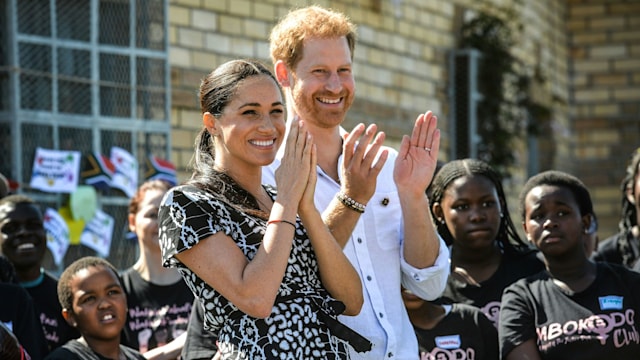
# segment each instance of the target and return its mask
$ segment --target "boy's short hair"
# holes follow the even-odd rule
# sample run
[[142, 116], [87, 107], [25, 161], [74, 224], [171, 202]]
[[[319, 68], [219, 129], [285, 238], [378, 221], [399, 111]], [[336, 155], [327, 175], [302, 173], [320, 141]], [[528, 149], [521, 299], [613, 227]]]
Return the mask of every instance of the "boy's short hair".
[[71, 280], [75, 274], [81, 270], [89, 268], [102, 266], [112, 271], [120, 282], [117, 269], [109, 262], [103, 258], [92, 256], [88, 256], [76, 260], [65, 269], [59, 278], [57, 287], [58, 299], [63, 310], [72, 311], [73, 295], [70, 284]]
[[589, 191], [585, 184], [581, 180], [575, 176], [565, 172], [556, 170], [549, 170], [535, 175], [528, 179], [522, 188], [519, 197], [519, 201], [521, 217], [524, 222], [526, 211], [525, 203], [526, 197], [533, 188], [545, 185], [561, 187], [569, 190], [572, 194], [582, 217], [589, 214], [594, 215], [593, 205]]

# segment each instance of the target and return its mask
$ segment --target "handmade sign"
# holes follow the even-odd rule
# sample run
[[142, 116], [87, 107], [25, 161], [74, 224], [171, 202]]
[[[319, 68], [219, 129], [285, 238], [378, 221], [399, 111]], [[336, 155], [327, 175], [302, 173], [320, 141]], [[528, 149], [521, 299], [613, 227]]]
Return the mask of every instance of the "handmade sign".
[[129, 197], [133, 197], [137, 188], [138, 170], [138, 164], [134, 156], [124, 149], [117, 147], [111, 147], [111, 161], [116, 169], [111, 181], [111, 186], [121, 190]]
[[70, 241], [68, 227], [63, 217], [58, 214], [56, 210], [49, 208], [47, 208], [44, 215], [44, 220], [43, 224], [47, 235], [47, 248], [51, 251], [55, 264], [59, 266], [62, 265], [64, 257], [68, 249]]
[[81, 153], [77, 151], [65, 151], [37, 148], [34, 160], [30, 185], [33, 188], [48, 192], [56, 192], [69, 193], [75, 191], [78, 184]]

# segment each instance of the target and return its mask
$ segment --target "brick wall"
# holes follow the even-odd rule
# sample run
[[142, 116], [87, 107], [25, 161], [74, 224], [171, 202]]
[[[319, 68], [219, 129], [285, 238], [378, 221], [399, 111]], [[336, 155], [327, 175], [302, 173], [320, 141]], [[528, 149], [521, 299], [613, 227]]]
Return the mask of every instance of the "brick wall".
[[[429, 108], [441, 115], [446, 85], [446, 51], [455, 45], [453, 30], [454, 5], [446, 2], [432, 1], [361, 1], [322, 1], [313, 3], [345, 11], [359, 27], [359, 40], [355, 54], [355, 71], [358, 96], [345, 126], [350, 127], [358, 122], [376, 122], [387, 133], [391, 143], [409, 130], [417, 114]], [[172, 158], [181, 169], [181, 177], [189, 176], [185, 166], [191, 156], [193, 137], [200, 126], [196, 93], [200, 78], [224, 61], [240, 57], [258, 58], [270, 64], [267, 38], [270, 30], [280, 16], [284, 15], [292, 7], [307, 3], [298, 1], [217, 1], [171, 0], [169, 14], [173, 96], [172, 100], [174, 133]], [[190, 135], [189, 139], [179, 138]]]
[[[515, 6], [524, 30], [518, 55], [527, 63], [537, 59], [554, 72], [548, 75], [557, 81], [553, 85], [562, 98], [567, 92], [566, 60], [566, 49], [563, 38], [554, 36], [562, 26], [563, 6], [554, 0], [544, 0], [516, 6], [514, 1], [487, 0], [483, 1], [469, 0], [446, 1], [432, 0], [351, 0], [333, 1], [326, 0], [312, 2], [345, 11], [359, 27], [359, 39], [355, 54], [355, 70], [358, 96], [346, 124], [347, 128], [359, 121], [378, 123], [392, 141], [410, 130], [413, 121], [418, 113], [430, 109], [440, 115], [446, 143], [447, 119], [448, 52], [456, 46], [457, 31], [466, 10], [490, 9], [493, 3]], [[200, 125], [199, 120], [192, 117], [198, 108], [195, 96], [199, 78], [224, 61], [239, 57], [256, 57], [269, 63], [267, 37], [270, 29], [279, 17], [287, 12], [290, 7], [307, 5], [307, 1], [272, 0], [262, 1], [238, 1], [170, 0], [170, 54], [172, 73], [174, 126], [182, 131], [176, 137], [197, 129]], [[174, 139], [174, 160], [182, 167], [191, 149], [176, 145], [192, 142]], [[535, 57], [531, 57], [530, 48], [538, 49]]]
[[616, 0], [569, 0], [568, 5], [567, 30], [569, 37], [569, 53], [572, 109], [571, 114], [573, 144], [571, 157], [575, 165], [575, 172], [590, 188], [600, 222], [600, 237], [604, 238], [616, 232], [620, 214], [621, 193], [619, 188], [630, 153], [640, 145], [640, 2]]
[[[442, 159], [446, 160], [448, 152], [448, 52], [456, 47], [458, 29], [466, 13], [475, 10], [495, 11], [496, 6], [511, 7], [514, 13], [512, 20], [517, 43], [512, 52], [521, 60], [523, 69], [536, 77], [532, 93], [537, 102], [552, 109], [551, 120], [543, 124], [543, 135], [538, 139], [539, 151], [531, 155], [524, 140], [511, 149], [519, 156], [514, 176], [504, 187], [514, 199], [527, 175], [527, 161], [537, 161], [540, 170], [554, 168], [566, 170], [582, 178], [592, 191], [596, 203], [603, 237], [615, 231], [619, 210], [618, 183], [622, 176], [627, 155], [639, 145], [640, 81], [640, 3], [621, 0], [549, 0], [527, 1], [499, 0], [337, 0], [312, 1], [274, 0], [253, 1], [235, 0], [170, 0], [170, 54], [172, 81], [172, 159], [179, 167], [181, 180], [189, 177], [187, 164], [192, 154], [194, 137], [201, 126], [197, 94], [200, 78], [223, 62], [238, 57], [259, 58], [269, 64], [267, 36], [273, 24], [292, 7], [314, 3], [344, 11], [359, 27], [359, 39], [355, 55], [355, 71], [358, 95], [345, 125], [348, 129], [357, 122], [376, 122], [388, 135], [390, 145], [396, 144], [400, 135], [409, 131], [417, 114], [431, 108], [439, 115], [443, 136]], [[514, 214], [517, 203], [510, 201]]]

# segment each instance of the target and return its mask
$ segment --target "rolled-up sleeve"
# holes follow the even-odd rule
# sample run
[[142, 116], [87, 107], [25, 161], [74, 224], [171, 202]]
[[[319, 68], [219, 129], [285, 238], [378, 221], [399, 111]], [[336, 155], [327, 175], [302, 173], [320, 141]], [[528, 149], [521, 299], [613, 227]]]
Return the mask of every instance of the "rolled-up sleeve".
[[439, 252], [434, 265], [423, 269], [416, 268], [406, 262], [402, 250], [401, 253], [402, 284], [406, 289], [411, 291], [417, 296], [425, 300], [433, 300], [439, 297], [444, 291], [450, 271], [450, 260], [449, 251], [442, 238], [438, 235], [440, 245]]

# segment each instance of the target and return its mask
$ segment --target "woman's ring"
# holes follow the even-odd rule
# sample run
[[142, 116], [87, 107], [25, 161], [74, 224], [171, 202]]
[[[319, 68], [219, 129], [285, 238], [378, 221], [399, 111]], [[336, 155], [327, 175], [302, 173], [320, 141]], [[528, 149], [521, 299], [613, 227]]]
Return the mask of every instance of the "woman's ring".
[[429, 152], [431, 152], [431, 148], [427, 147], [426, 147], [423, 149]]

